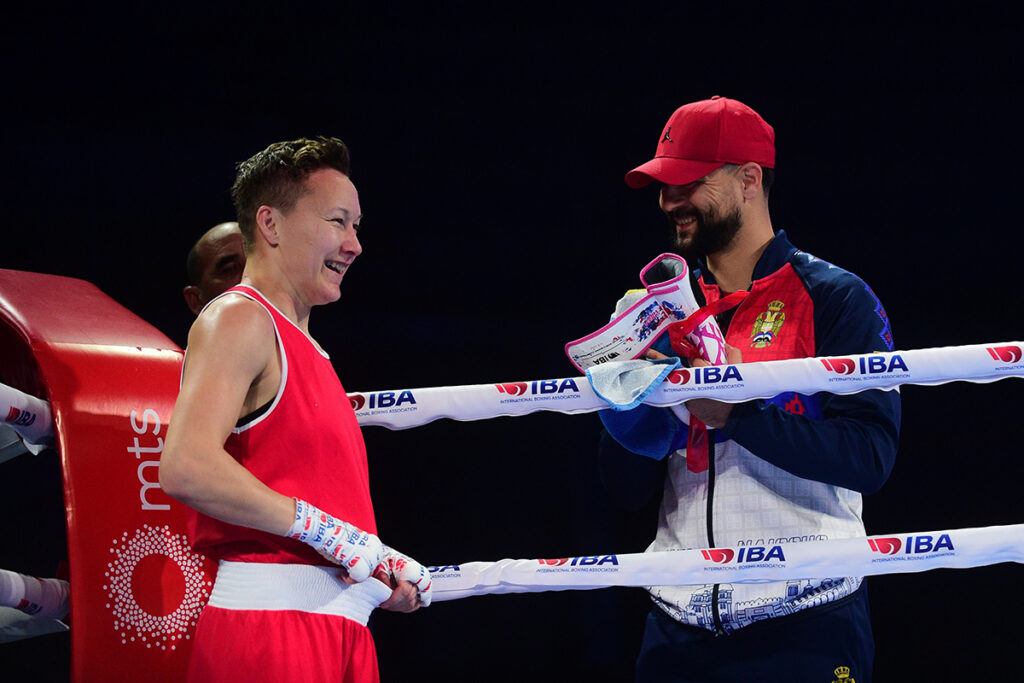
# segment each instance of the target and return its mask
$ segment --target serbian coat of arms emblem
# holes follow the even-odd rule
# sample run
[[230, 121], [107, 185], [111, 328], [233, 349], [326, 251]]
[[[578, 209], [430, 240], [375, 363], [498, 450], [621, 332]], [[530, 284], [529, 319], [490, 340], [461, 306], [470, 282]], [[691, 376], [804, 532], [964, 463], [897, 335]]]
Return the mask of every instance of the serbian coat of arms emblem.
[[751, 346], [755, 348], [764, 348], [770, 346], [773, 341], [778, 334], [785, 320], [785, 315], [782, 311], [785, 305], [781, 300], [773, 300], [768, 305], [766, 310], [759, 314], [754, 323], [751, 338]]

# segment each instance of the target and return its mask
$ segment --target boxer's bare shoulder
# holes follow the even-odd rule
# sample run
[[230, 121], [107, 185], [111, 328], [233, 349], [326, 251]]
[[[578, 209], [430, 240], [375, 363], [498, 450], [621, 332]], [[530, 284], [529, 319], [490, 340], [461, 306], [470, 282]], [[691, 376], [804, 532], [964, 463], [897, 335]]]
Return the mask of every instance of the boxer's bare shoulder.
[[200, 396], [219, 395], [237, 396], [242, 406], [241, 415], [248, 414], [273, 397], [278, 389], [281, 373], [274, 323], [267, 310], [259, 303], [244, 296], [228, 295], [213, 301], [197, 319], [190, 330], [181, 390], [195, 389]]

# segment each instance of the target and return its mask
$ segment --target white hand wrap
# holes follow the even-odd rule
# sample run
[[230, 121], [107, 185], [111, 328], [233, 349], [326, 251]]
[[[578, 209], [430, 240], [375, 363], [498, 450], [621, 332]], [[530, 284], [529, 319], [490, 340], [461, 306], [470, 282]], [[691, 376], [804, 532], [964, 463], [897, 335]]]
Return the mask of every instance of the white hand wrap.
[[370, 577], [371, 571], [382, 562], [383, 546], [376, 535], [366, 532], [351, 524], [336, 519], [307, 502], [296, 498], [296, 517], [286, 536], [302, 541], [330, 560], [346, 568], [350, 577], [360, 583]]
[[388, 546], [384, 545], [383, 559], [382, 564], [395, 580], [396, 582], [402, 580], [412, 583], [417, 589], [420, 604], [424, 607], [429, 606], [432, 595], [431, 591], [432, 585], [430, 573], [420, 563]]

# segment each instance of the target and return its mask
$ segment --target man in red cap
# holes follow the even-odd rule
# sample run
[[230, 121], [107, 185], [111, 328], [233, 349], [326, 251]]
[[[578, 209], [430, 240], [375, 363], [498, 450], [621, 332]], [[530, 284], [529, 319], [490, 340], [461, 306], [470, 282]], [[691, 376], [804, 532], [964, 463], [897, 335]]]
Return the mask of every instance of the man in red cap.
[[[644, 482], [663, 494], [657, 534], [648, 551], [727, 547], [761, 547], [767, 555], [778, 544], [865, 536], [861, 495], [879, 490], [891, 471], [897, 448], [900, 413], [898, 393], [875, 390], [847, 396], [786, 392], [771, 399], [729, 404], [707, 399], [689, 400], [686, 409], [713, 430], [706, 459], [687, 458], [688, 424], [671, 411], [642, 405], [630, 412], [601, 412], [607, 431], [622, 447], [604, 438], [601, 463], [617, 482]], [[674, 229], [674, 248], [693, 265], [691, 281], [698, 303], [712, 303], [733, 292], [747, 291], [740, 305], [717, 316], [734, 362], [860, 354], [894, 348], [888, 318], [874, 293], [856, 276], [795, 248], [783, 232], [774, 232], [767, 203], [775, 166], [774, 130], [753, 109], [736, 100], [718, 97], [681, 106], [664, 125], [654, 158], [626, 174], [626, 183], [635, 189], [658, 181], [660, 206]], [[764, 583], [650, 587], [653, 603], [636, 669], [638, 681], [747, 681], [768, 675], [790, 681], [870, 680], [874, 649], [864, 577], [834, 577]], [[661, 354], [673, 354], [666, 335], [655, 347]]]

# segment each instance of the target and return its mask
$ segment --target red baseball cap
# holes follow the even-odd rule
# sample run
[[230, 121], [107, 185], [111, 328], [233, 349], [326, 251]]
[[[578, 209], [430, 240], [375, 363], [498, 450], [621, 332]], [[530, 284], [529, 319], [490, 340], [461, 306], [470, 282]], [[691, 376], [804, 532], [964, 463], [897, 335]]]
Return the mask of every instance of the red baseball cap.
[[700, 179], [727, 163], [738, 164], [753, 162], [767, 168], [775, 168], [774, 130], [752, 109], [739, 101], [717, 96], [710, 99], [687, 104], [676, 110], [668, 121], [659, 141], [655, 157], [626, 174], [625, 181], [630, 188], [640, 188], [655, 180], [671, 185], [685, 185]]

